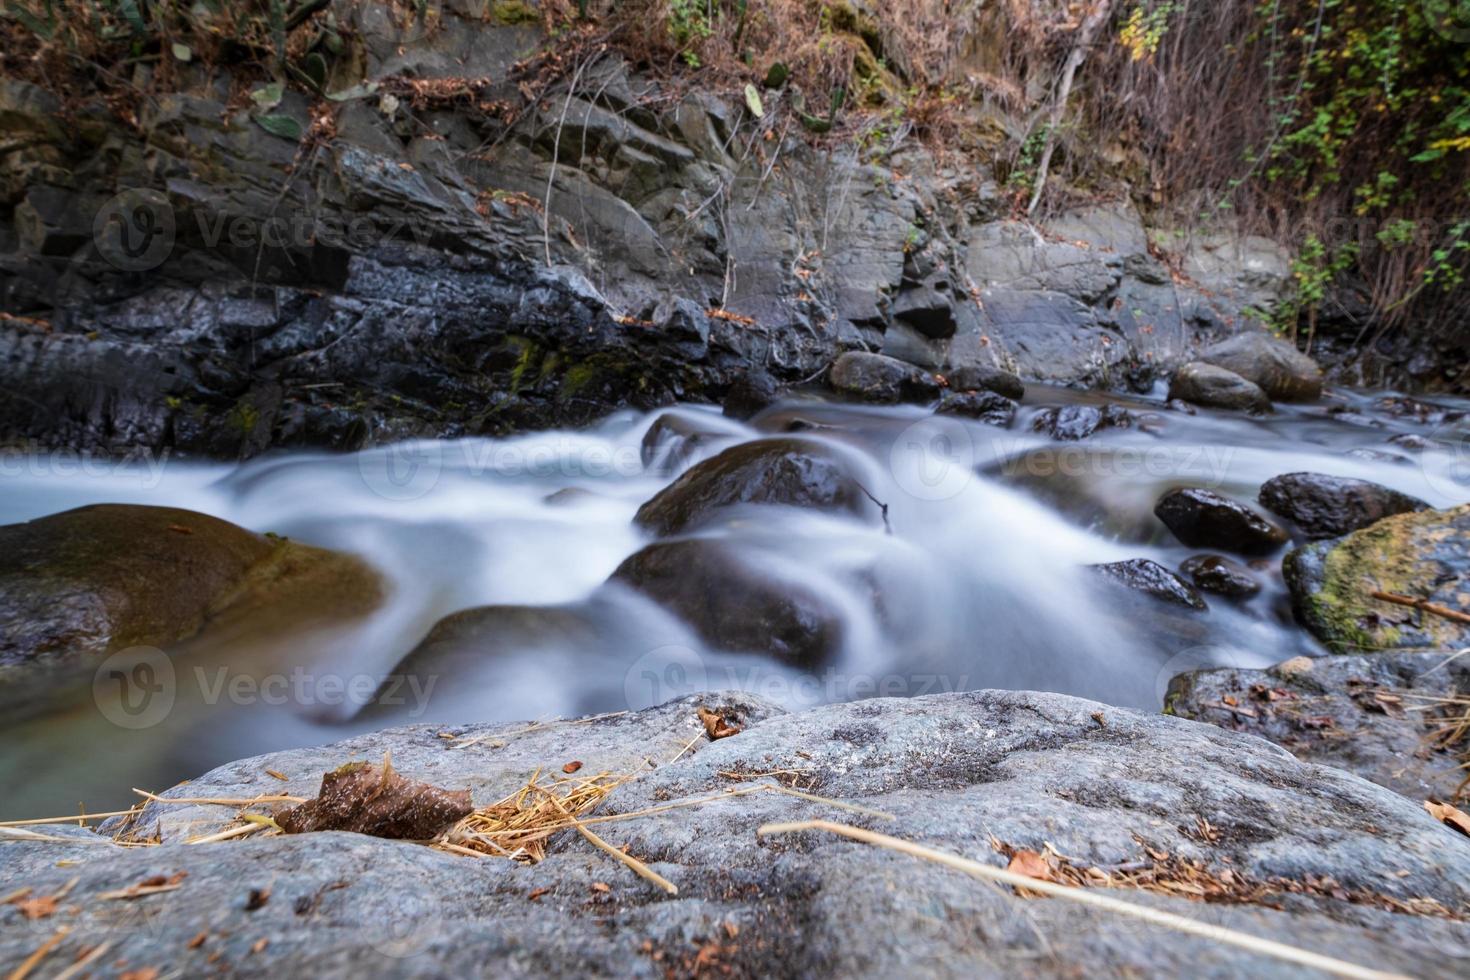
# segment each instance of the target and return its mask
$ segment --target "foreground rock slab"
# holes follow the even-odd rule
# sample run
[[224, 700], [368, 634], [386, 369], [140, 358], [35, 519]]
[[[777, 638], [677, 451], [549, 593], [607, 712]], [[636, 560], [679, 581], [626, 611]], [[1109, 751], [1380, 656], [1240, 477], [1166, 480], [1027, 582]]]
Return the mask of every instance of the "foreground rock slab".
[[1225, 668], [1187, 673], [1172, 680], [1166, 702], [1171, 713], [1269, 739], [1305, 761], [1336, 766], [1416, 800], [1454, 798], [1467, 775], [1455, 753], [1428, 740], [1430, 727], [1444, 712], [1430, 699], [1451, 697], [1470, 688], [1470, 664], [1435, 652], [1336, 656], [1317, 659], [1297, 658], [1267, 670]]
[[[521, 787], [533, 771], [578, 761], [583, 772], [641, 773], [605, 800], [599, 815], [681, 804], [779, 779], [809, 792], [890, 813], [894, 821], [764, 790], [595, 827], [679, 887], [668, 896], [569, 831], [554, 838], [540, 865], [454, 856], [411, 844], [335, 832], [182, 846], [179, 841], [229, 826], [234, 807], [152, 804], [135, 824], [142, 834], [162, 833], [164, 846], [123, 848], [75, 827], [55, 832], [70, 843], [0, 843], [0, 889], [52, 894], [76, 878], [63, 903], [71, 931], [54, 947], [52, 964], [71, 963], [82, 947], [110, 941], [107, 963], [195, 974], [207, 968], [264, 974], [307, 971], [326, 977], [541, 976], [608, 971], [645, 978], [689, 974], [713, 961], [732, 976], [1307, 975], [1272, 960], [1053, 899], [1025, 899], [934, 864], [818, 833], [757, 837], [757, 826], [816, 817], [854, 823], [1003, 867], [996, 845], [1041, 851], [1048, 842], [1078, 864], [1109, 868], [1151, 861], [1143, 845], [1242, 878], [1318, 882], [1264, 904], [1208, 904], [1123, 888], [1107, 894], [1382, 969], [1435, 977], [1462, 977], [1470, 966], [1470, 925], [1450, 918], [1391, 912], [1374, 896], [1434, 900], [1453, 910], [1470, 903], [1470, 841], [1435, 821], [1417, 804], [1347, 773], [1302, 762], [1263, 740], [1171, 717], [1135, 713], [1055, 694], [980, 692], [834, 705], [792, 715], [750, 695], [711, 692], [639, 712], [539, 726], [410, 727], [232, 763], [165, 794], [183, 798], [315, 793], [323, 772], [391, 750], [395, 769], [438, 787], [470, 790], [477, 806], [497, 801]], [[0, 906], [0, 969], [11, 970], [56, 931], [54, 920], [29, 921], [14, 905]], [[176, 888], [125, 902], [99, 897], [150, 878], [180, 876]], [[696, 712], [704, 704], [743, 730], [711, 743]]]

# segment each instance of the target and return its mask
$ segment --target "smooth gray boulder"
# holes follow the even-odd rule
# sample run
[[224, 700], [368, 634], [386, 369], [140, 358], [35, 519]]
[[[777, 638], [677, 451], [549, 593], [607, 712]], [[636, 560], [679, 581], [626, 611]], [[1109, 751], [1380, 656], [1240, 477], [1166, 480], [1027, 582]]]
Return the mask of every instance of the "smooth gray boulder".
[[1270, 400], [1258, 385], [1227, 369], [1202, 362], [1190, 362], [1179, 368], [1170, 380], [1168, 398], [1199, 406], [1261, 413], [1270, 411]]
[[1243, 333], [1205, 348], [1197, 356], [1198, 360], [1233, 372], [1258, 386], [1273, 400], [1293, 402], [1314, 400], [1321, 395], [1323, 381], [1321, 369], [1312, 359], [1287, 341], [1259, 332]]
[[[1122, 887], [1100, 893], [1382, 969], [1429, 977], [1460, 977], [1470, 968], [1470, 924], [1442, 916], [1389, 911], [1389, 902], [1431, 901], [1462, 912], [1470, 900], [1470, 841], [1431, 818], [1417, 803], [1336, 769], [1304, 763], [1263, 740], [1196, 723], [1052, 694], [987, 692], [843, 703], [791, 715], [749, 694], [708, 692], [639, 712], [562, 723], [403, 728], [232, 763], [164, 794], [192, 798], [315, 793], [323, 773], [353, 759], [379, 760], [390, 749], [396, 771], [490, 804], [519, 789], [534, 770], [637, 773], [603, 802], [598, 816], [666, 806], [660, 813], [593, 828], [678, 886], [667, 895], [569, 830], [551, 838], [547, 860], [533, 866], [440, 853], [415, 844], [336, 833], [247, 839], [186, 847], [178, 842], [232, 826], [237, 807], [150, 804], [133, 823], [140, 835], [162, 834], [165, 846], [122, 848], [74, 827], [55, 832], [70, 843], [0, 843], [0, 894], [25, 885], [46, 896], [76, 878], [56, 918], [28, 922], [15, 905], [0, 905], [0, 969], [12, 970], [64, 923], [71, 927], [44, 964], [55, 970], [92, 944], [111, 942], [106, 961], [192, 975], [206, 970], [343, 977], [549, 976], [604, 971], [643, 978], [694, 972], [695, 963], [718, 963], [734, 976], [1308, 976], [1276, 960], [1054, 899], [1024, 898], [935, 864], [816, 832], [757, 837], [763, 823], [820, 818], [856, 824], [999, 867], [1007, 861], [995, 848], [1054, 849], [1079, 866], [1138, 869], [1181, 861], [1267, 889], [1257, 901], [1200, 902]], [[776, 782], [892, 815], [893, 820], [765, 790], [685, 808], [675, 805]], [[128, 901], [102, 900], [102, 893], [184, 871], [176, 889]], [[744, 730], [710, 743], [696, 710], [712, 708]]]
[[932, 374], [912, 364], [884, 355], [858, 351], [841, 354], [830, 367], [828, 382], [834, 391], [864, 401], [887, 404], [903, 402], [926, 402], [938, 398], [941, 389], [938, 382]]

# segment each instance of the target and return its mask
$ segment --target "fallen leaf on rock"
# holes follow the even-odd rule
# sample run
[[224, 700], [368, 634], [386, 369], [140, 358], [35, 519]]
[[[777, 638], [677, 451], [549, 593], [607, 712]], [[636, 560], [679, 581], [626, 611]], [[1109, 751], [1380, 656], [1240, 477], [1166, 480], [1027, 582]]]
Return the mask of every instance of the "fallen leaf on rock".
[[333, 830], [353, 832], [390, 839], [429, 840], [473, 811], [469, 790], [450, 791], [406, 778], [393, 770], [390, 759], [386, 754], [382, 766], [375, 766], [365, 762], [351, 762], [323, 776], [318, 797], [275, 814], [276, 823], [288, 834]]
[[1030, 850], [1017, 850], [1012, 856], [1007, 867], [1008, 871], [1028, 877], [1045, 881], [1054, 881], [1054, 874], [1049, 863], [1040, 853]]
[[533, 901], [538, 901], [540, 898], [549, 893], [551, 889], [547, 887], [538, 887], [530, 892], [527, 896], [528, 900]]
[[562, 767], [562, 771], [567, 774], [571, 774], [576, 772], [581, 769], [583, 764], [579, 761], [572, 761], [567, 763]]
[[1470, 815], [1452, 805], [1433, 801], [1425, 801], [1424, 806], [1431, 816], [1453, 829], [1465, 835], [1470, 837]]
[[200, 932], [189, 941], [186, 945], [188, 949], [196, 949], [203, 945], [209, 935], [207, 930]]
[[251, 954], [258, 954], [262, 952], [266, 949], [270, 942], [269, 938], [261, 938], [255, 942], [251, 948]]
[[590, 886], [593, 891], [601, 893], [609, 893], [611, 889], [609, 884], [602, 882], [595, 882]]
[[33, 898], [15, 900], [10, 903], [16, 907], [27, 920], [35, 920], [49, 917], [57, 911], [58, 899], [54, 896], [40, 896]]
[[743, 728], [729, 721], [720, 713], [701, 706], [697, 710], [700, 719], [704, 725], [708, 736], [712, 741], [739, 734]]
[[160, 972], [157, 967], [147, 967], [139, 969], [123, 972], [120, 976], [119, 980], [156, 980]]

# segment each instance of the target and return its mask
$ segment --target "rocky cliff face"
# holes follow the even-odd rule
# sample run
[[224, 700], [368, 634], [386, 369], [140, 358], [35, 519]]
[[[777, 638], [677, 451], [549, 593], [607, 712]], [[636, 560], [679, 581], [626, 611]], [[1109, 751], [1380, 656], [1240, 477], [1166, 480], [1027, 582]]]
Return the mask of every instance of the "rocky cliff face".
[[[854, 146], [817, 147], [787, 127], [769, 127], [746, 107], [648, 80], [608, 53], [546, 90], [510, 125], [486, 108], [525, 102], [524, 61], [544, 40], [538, 27], [467, 18], [448, 10], [435, 33], [413, 35], [367, 8], [349, 10], [362, 41], [358, 97], [313, 104], [287, 91], [265, 116], [243, 82], [195, 68], [178, 93], [140, 100], [134, 126], [100, 106], [72, 107], [24, 81], [0, 82], [0, 128], [7, 140], [0, 243], [5, 319], [0, 320], [0, 438], [103, 451], [143, 446], [234, 458], [277, 445], [353, 446], [411, 434], [461, 435], [580, 422], [618, 406], [719, 399], [735, 378], [762, 371], [787, 384], [812, 377], [843, 349], [875, 349], [933, 369], [999, 364], [1032, 379], [1101, 386], [1143, 385], [1203, 337], [1228, 333], [1280, 296], [1289, 268], [1271, 242], [1225, 236], [1182, 243], [1147, 229], [1127, 201], [1097, 204], [1041, 226], [1007, 219], [1012, 206], [982, 161], [953, 168], [915, 145], [875, 162]], [[1156, 258], [1151, 235], [1180, 257], [1173, 272]], [[767, 90], [766, 105], [777, 106], [789, 91]]]

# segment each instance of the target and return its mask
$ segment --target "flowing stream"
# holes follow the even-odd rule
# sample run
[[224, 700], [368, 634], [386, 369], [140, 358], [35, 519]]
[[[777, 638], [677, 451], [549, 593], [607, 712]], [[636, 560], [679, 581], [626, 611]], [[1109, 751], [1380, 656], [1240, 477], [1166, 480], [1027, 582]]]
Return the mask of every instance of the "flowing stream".
[[[286, 452], [237, 465], [163, 460], [116, 464], [64, 456], [4, 457], [0, 523], [18, 522], [93, 502], [123, 502], [180, 507], [366, 558], [390, 580], [390, 597], [376, 614], [351, 631], [300, 637], [285, 650], [176, 663], [169, 711], [146, 727], [118, 727], [88, 703], [9, 726], [1, 759], [7, 817], [126, 806], [131, 786], [157, 790], [223, 762], [397, 724], [527, 720], [643, 707], [695, 689], [745, 688], [797, 708], [827, 701], [993, 687], [1057, 691], [1156, 711], [1170, 676], [1202, 665], [1258, 666], [1324, 651], [1293, 622], [1277, 556], [1254, 564], [1266, 587], [1245, 603], [1209, 596], [1209, 612], [1189, 614], [1123, 601], [1084, 566], [1141, 556], [1174, 568], [1191, 554], [1150, 514], [1157, 497], [1176, 485], [1206, 486], [1245, 501], [1272, 475], [1305, 470], [1369, 479], [1443, 506], [1470, 500], [1457, 413], [1470, 406], [1440, 400], [1449, 417], [1412, 418], [1386, 410], [1383, 392], [1335, 392], [1315, 406], [1283, 406], [1265, 418], [1167, 410], [1160, 390], [1151, 397], [1106, 396], [1032, 386], [1016, 424], [1006, 430], [905, 407], [871, 408], [809, 400], [788, 400], [746, 426], [699, 406], [676, 410], [713, 434], [673, 467], [644, 463], [639, 446], [657, 414], [618, 413], [586, 431], [402, 444], [350, 455]], [[703, 533], [727, 537], [776, 579], [799, 581], [841, 611], [843, 647], [831, 665], [804, 672], [757, 655], [708, 651], [686, 626], [638, 595], [604, 583], [647, 539], [631, 518], [680, 468], [736, 443], [793, 429], [846, 453], [872, 497], [888, 505], [886, 528], [823, 513], [773, 508], [744, 512]], [[529, 629], [503, 638], [492, 652], [400, 678], [394, 670], [437, 620], [455, 611], [492, 604], [573, 609], [589, 633]], [[1030, 431], [1030, 419], [1041, 405], [1118, 403], [1138, 415], [1130, 429], [1104, 429], [1082, 442], [1059, 443]]]

